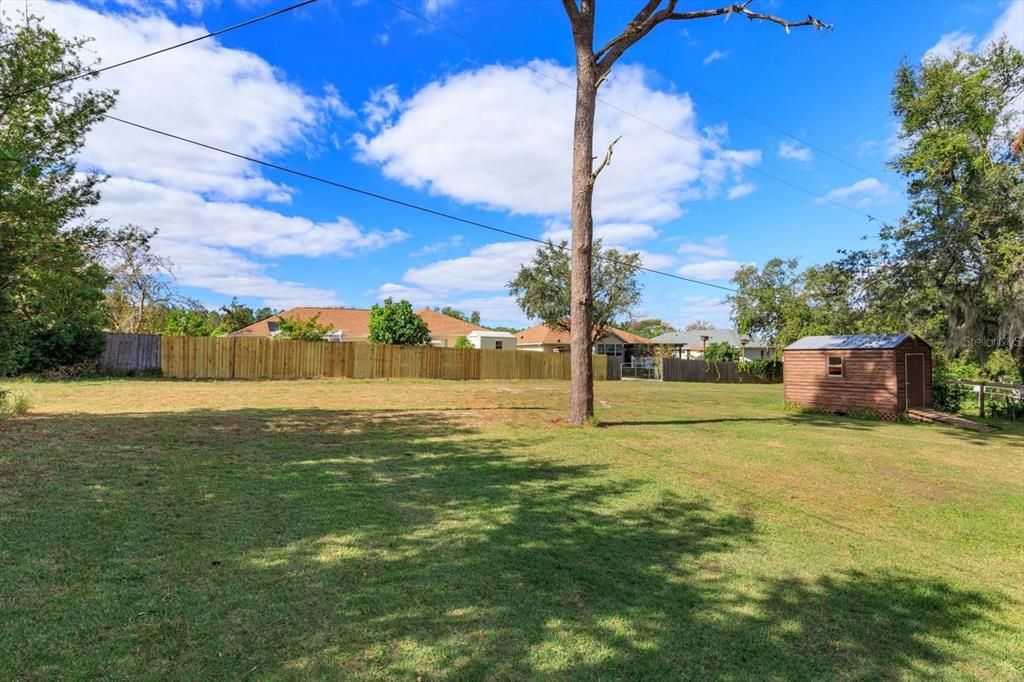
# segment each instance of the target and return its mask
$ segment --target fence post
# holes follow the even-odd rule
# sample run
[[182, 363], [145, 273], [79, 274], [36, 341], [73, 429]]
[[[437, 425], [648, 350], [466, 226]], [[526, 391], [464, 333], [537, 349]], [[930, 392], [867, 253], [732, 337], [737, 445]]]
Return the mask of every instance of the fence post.
[[979, 382], [979, 417], [984, 418], [985, 416], [985, 382]]

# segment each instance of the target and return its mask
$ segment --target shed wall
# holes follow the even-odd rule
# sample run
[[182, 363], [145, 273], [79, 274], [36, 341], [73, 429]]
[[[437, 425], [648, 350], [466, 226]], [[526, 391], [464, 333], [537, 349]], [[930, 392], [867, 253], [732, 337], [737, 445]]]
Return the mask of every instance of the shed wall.
[[[899, 399], [899, 388], [894, 367], [896, 350], [861, 350], [784, 350], [784, 391], [786, 400], [802, 406], [828, 411], [873, 410], [881, 414], [896, 415], [903, 409]], [[844, 373], [842, 377], [829, 377], [827, 369], [828, 357], [843, 357]], [[930, 374], [930, 360], [925, 370]]]

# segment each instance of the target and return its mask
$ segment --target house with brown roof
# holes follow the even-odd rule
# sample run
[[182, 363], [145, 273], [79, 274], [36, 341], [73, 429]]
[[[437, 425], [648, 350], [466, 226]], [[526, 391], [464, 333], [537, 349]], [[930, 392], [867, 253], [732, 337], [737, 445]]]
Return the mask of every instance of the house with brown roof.
[[[544, 352], [569, 352], [570, 340], [569, 332], [563, 329], [550, 327], [544, 324], [539, 324], [521, 331], [517, 335], [517, 350]], [[633, 355], [650, 344], [650, 340], [620, 329], [609, 327], [603, 336], [594, 343], [594, 353], [624, 358], [624, 362], [629, 362]]]
[[[333, 330], [324, 337], [330, 341], [367, 342], [369, 334], [370, 309], [330, 307], [295, 307], [242, 328], [232, 333], [232, 336], [251, 337], [274, 337], [278, 332], [280, 317], [303, 320], [319, 315], [318, 323], [330, 326]], [[415, 313], [426, 323], [429, 330], [432, 345], [442, 347], [453, 347], [460, 336], [467, 336], [474, 332], [487, 332], [486, 328], [428, 309], [423, 309]]]

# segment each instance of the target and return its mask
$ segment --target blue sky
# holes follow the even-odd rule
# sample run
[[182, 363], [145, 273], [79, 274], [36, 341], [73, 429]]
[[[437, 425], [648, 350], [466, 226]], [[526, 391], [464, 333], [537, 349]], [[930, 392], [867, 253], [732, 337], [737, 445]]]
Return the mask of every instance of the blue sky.
[[[892, 75], [901, 60], [919, 61], [929, 50], [974, 49], [1000, 34], [1024, 44], [1024, 2], [823, 2], [819, 0], [759, 0], [760, 10], [798, 19], [809, 13], [835, 25], [834, 32], [786, 31], [738, 19], [664, 24], [626, 55], [602, 90], [596, 137], [599, 149], [621, 134], [612, 164], [598, 181], [595, 205], [598, 232], [611, 244], [641, 252], [648, 266], [724, 285], [737, 265], [781, 256], [822, 263], [878, 229], [863, 214], [894, 221], [903, 210], [902, 183], [884, 168], [897, 143], [888, 97]], [[553, 0], [395, 1], [428, 22], [384, 1], [323, 0], [287, 15], [103, 74], [98, 84], [121, 90], [116, 113], [138, 122], [534, 237], [561, 236], [567, 229], [569, 146], [572, 122], [572, 45], [560, 4]], [[80, 164], [110, 175], [94, 216], [160, 229], [156, 249], [173, 262], [182, 291], [211, 306], [236, 296], [252, 304], [368, 306], [387, 295], [408, 297], [417, 305], [448, 305], [481, 311], [485, 324], [525, 324], [503, 286], [534, 248], [523, 242], [332, 189], [108, 122], [93, 130]], [[31, 1], [28, 5], [62, 33], [94, 36], [90, 49], [106, 63], [116, 62], [282, 6], [285, 2], [211, 0], [56, 3]], [[722, 291], [653, 275], [642, 275], [644, 301], [635, 313], [681, 324], [700, 318], [728, 325]], [[624, 25], [637, 3], [604, 1], [599, 7], [598, 36], [607, 40]], [[842, 160], [789, 138], [782, 130]]]

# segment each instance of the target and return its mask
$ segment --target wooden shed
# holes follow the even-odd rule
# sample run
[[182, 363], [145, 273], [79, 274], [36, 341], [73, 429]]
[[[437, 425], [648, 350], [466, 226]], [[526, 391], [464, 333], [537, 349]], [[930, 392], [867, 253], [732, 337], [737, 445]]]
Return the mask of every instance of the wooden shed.
[[871, 410], [880, 416], [893, 417], [916, 407], [930, 408], [932, 404], [932, 358], [930, 346], [912, 333], [894, 334], [865, 334], [838, 336], [810, 336], [802, 338], [783, 350], [785, 400], [802, 406], [831, 412], [844, 413], [854, 410]]

